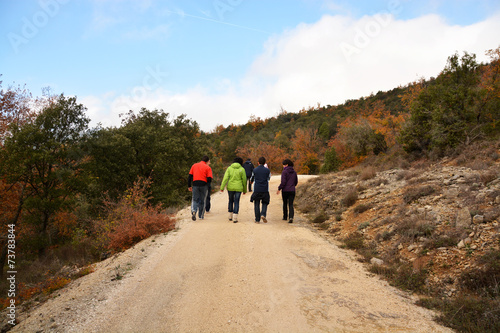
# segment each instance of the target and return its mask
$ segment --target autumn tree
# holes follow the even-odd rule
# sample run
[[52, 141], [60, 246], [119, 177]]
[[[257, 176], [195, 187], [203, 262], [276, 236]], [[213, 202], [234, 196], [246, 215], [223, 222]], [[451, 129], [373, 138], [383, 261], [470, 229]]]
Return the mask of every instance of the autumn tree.
[[315, 174], [319, 172], [320, 161], [319, 157], [323, 152], [323, 148], [318, 136], [318, 131], [310, 129], [302, 129], [300, 128], [295, 131], [295, 135], [291, 141], [293, 151], [292, 156], [297, 173], [308, 174]]
[[7, 182], [11, 184], [21, 183], [25, 185], [25, 197], [22, 208], [28, 213], [26, 220], [35, 226], [38, 232], [38, 240], [35, 247], [41, 254], [46, 246], [54, 243], [53, 234], [51, 229], [54, 215], [59, 211], [70, 208], [80, 177], [79, 168], [83, 157], [78, 143], [86, 133], [89, 120], [85, 115], [85, 108], [76, 102], [76, 98], [68, 98], [61, 95], [46, 107], [40, 113], [33, 121], [22, 125], [14, 123], [9, 128], [11, 135], [5, 139], [4, 148], [1, 152], [0, 163], [0, 168]]
[[282, 166], [282, 162], [285, 155], [285, 151], [281, 148], [269, 143], [263, 142], [259, 142], [258, 146], [253, 146], [249, 144], [246, 145], [237, 149], [237, 155], [250, 158], [254, 161], [256, 161], [261, 157], [265, 157], [269, 167], [272, 172], [281, 172]]
[[[11, 136], [11, 129], [13, 125], [20, 126], [26, 123], [33, 120], [35, 114], [30, 107], [33, 103], [31, 93], [26, 89], [20, 86], [4, 89], [0, 89], [0, 166], [3, 165], [2, 159], [7, 155], [3, 152], [5, 140]], [[7, 252], [7, 225], [13, 225], [15, 229], [19, 230], [18, 225], [21, 218], [26, 184], [21, 182], [9, 183], [7, 176], [8, 171], [4, 168], [0, 167], [0, 225], [3, 229], [0, 233], [0, 276], [2, 276]], [[2, 82], [0, 80], [0, 88]]]
[[378, 154], [385, 151], [388, 148], [383, 134], [374, 130], [367, 118], [361, 116], [355, 119], [348, 118], [339, 125], [338, 133], [329, 144], [335, 146], [336, 151], [343, 162], [343, 167], [349, 167], [355, 165], [371, 154]]

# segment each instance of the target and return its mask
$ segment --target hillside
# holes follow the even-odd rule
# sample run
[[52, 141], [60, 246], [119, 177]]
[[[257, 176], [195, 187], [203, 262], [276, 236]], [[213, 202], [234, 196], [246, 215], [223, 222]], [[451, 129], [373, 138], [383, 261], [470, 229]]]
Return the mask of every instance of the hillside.
[[[500, 238], [500, 144], [471, 147], [458, 156], [446, 158], [436, 162], [418, 162], [398, 168], [376, 172], [374, 167], [366, 166], [321, 176], [300, 187], [297, 204], [301, 211], [305, 212], [316, 227], [324, 236], [360, 253], [360, 260], [371, 264], [371, 271], [387, 276], [393, 285], [424, 295], [444, 299], [454, 299], [470, 295], [496, 299], [498, 304], [498, 275], [498, 264], [488, 266], [485, 258], [492, 257], [491, 261], [498, 263]], [[498, 323], [498, 314], [493, 311], [488, 319]]]

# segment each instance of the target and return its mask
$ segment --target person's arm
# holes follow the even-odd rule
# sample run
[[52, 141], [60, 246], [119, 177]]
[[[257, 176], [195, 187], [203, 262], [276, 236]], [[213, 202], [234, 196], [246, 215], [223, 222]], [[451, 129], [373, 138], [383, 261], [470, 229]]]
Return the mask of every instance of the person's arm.
[[227, 182], [228, 182], [229, 175], [228, 177], [228, 175], [229, 169], [230, 168], [226, 169], [226, 171], [224, 175], [223, 180], [220, 187], [220, 191], [223, 192]]
[[188, 179], [188, 190], [191, 191], [192, 191], [192, 187], [193, 175], [191, 174], [189, 174]]
[[247, 180], [246, 173], [243, 169], [241, 173], [241, 177], [243, 188], [243, 194], [246, 194], [247, 190]]
[[281, 177], [281, 182], [279, 186], [278, 187], [277, 194], [279, 194], [280, 190], [285, 186], [286, 182], [286, 178], [285, 178], [286, 176], [284, 172], [282, 172]]

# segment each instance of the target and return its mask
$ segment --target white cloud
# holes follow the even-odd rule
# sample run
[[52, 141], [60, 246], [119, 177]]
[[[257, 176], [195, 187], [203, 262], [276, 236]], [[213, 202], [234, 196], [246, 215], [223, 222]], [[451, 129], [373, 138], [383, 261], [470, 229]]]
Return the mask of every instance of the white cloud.
[[[252, 114], [264, 118], [275, 116], [281, 107], [290, 112], [317, 105], [338, 105], [349, 99], [354, 99], [411, 82], [421, 77], [436, 76], [444, 68], [447, 58], [456, 52], [460, 54], [464, 51], [476, 54], [479, 61], [487, 61], [485, 50], [499, 47], [500, 15], [497, 14], [482, 22], [467, 26], [449, 25], [439, 16], [429, 15], [409, 20], [396, 20], [393, 15], [385, 14], [354, 19], [343, 16], [325, 16], [315, 24], [301, 24], [279, 36], [274, 36], [267, 41], [264, 52], [250, 65], [247, 74], [238, 82], [224, 81], [204, 83], [184, 92], [172, 92], [157, 88], [139, 96], [124, 96], [100, 98], [101, 104], [89, 98], [93, 106], [87, 105], [95, 115], [105, 109], [110, 111], [101, 118], [119, 125], [117, 114], [142, 107], [163, 109], [175, 117], [183, 113], [200, 124], [203, 130], [210, 131], [218, 124], [244, 124]], [[218, 86], [216, 94], [211, 93], [214, 86]]]

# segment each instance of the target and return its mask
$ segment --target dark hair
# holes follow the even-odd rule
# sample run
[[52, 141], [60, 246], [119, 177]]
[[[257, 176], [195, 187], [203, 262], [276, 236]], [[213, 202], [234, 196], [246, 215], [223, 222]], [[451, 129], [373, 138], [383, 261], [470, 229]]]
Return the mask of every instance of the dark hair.
[[240, 163], [238, 164], [243, 165], [243, 159], [239, 157], [235, 157], [237, 158], [234, 158], [233, 163]]
[[286, 160], [283, 160], [282, 164], [285, 165], [292, 166], [292, 167], [294, 166], [293, 162], [289, 159], [284, 159]]
[[205, 162], [208, 162], [210, 160], [208, 156], [206, 155], [204, 155], [201, 160]]
[[263, 165], [267, 162], [266, 161], [265, 157], [260, 157], [258, 161], [259, 163], [259, 164]]

